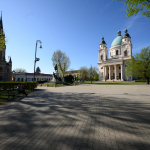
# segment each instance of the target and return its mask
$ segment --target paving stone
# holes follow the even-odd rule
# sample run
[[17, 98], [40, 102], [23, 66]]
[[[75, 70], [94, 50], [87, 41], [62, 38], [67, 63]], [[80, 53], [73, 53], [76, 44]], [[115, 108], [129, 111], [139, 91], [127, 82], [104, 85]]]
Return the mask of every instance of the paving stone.
[[14, 149], [49, 150], [98, 150], [137, 150], [141, 149], [146, 150], [150, 149], [150, 106], [150, 86], [144, 85], [137, 86], [131, 85], [106, 85], [81, 85], [77, 86], [52, 88], [54, 87], [38, 87], [40, 91], [32, 93], [20, 100], [11, 102], [0, 106], [0, 150], [9, 149], [16, 150]]

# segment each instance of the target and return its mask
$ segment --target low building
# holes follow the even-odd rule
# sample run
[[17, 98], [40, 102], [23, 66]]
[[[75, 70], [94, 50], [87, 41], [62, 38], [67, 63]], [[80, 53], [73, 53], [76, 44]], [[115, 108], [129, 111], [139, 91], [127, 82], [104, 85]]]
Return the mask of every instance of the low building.
[[[19, 73], [14, 72], [13, 74], [12, 81], [23, 81], [21, 82], [30, 81], [34, 81], [34, 73], [23, 73], [17, 72]], [[47, 81], [45, 80], [49, 81], [52, 80], [53, 76], [52, 74], [37, 73], [35, 73], [35, 81]]]

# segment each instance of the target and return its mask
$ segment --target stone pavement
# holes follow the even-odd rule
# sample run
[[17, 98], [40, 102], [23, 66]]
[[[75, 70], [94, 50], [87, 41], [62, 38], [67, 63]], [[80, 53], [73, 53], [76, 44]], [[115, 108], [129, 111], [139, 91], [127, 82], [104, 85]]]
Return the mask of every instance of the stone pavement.
[[79, 86], [57, 87], [58, 88], [50, 87], [38, 87], [39, 91], [29, 94], [29, 96], [0, 106], [0, 150], [74, 150], [150, 150], [150, 85], [77, 85]]

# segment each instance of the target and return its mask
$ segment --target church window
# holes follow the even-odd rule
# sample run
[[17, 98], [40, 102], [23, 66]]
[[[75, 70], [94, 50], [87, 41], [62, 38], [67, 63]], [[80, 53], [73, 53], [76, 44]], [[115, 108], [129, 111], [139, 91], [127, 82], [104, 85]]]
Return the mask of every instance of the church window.
[[127, 50], [124, 51], [124, 56], [127, 56]]
[[0, 67], [0, 71], [3, 71], [3, 69], [4, 68]]
[[103, 60], [103, 55], [101, 55], [101, 60]]
[[118, 49], [116, 52], [116, 55], [118, 55]]

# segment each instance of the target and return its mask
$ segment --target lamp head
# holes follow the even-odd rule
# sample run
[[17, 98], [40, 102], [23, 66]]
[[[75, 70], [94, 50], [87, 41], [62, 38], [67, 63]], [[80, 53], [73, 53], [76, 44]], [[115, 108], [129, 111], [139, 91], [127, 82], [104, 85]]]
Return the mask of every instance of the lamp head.
[[42, 46], [41, 44], [39, 48], [43, 49], [42, 48]]
[[36, 58], [36, 61], [39, 61], [40, 59], [41, 58]]

